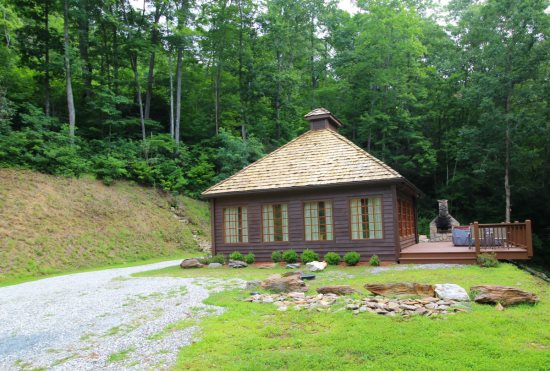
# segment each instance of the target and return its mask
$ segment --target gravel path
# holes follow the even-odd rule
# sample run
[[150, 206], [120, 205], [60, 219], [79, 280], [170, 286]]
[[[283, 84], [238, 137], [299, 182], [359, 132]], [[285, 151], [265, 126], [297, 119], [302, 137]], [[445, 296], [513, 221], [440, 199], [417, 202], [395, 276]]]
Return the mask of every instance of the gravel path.
[[129, 277], [134, 273], [177, 265], [179, 260], [141, 266], [67, 275], [6, 287], [0, 289], [0, 370], [12, 370], [42, 368], [55, 370], [142, 369], [165, 369], [174, 364], [179, 348], [192, 342], [194, 334], [198, 329], [196, 323], [202, 316], [222, 313], [222, 308], [201, 303], [211, 292], [220, 290], [228, 286], [242, 286], [244, 281], [237, 280], [229, 281], [204, 280], [167, 277]]

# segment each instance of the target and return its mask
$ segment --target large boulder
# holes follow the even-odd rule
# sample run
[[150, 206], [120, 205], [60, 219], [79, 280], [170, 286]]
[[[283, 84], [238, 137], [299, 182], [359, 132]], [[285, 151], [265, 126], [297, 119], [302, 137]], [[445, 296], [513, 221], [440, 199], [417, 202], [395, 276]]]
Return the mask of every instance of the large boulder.
[[465, 301], [469, 301], [470, 299], [465, 289], [458, 285], [454, 284], [435, 284], [435, 293], [437, 297], [446, 300]]
[[535, 294], [512, 287], [507, 286], [489, 285], [480, 285], [471, 287], [471, 291], [475, 293], [476, 295], [474, 299], [476, 303], [481, 303], [494, 304], [499, 303], [504, 306], [512, 305], [522, 303], [529, 303], [533, 304], [538, 302], [538, 298]]
[[278, 274], [269, 277], [261, 283], [261, 288], [274, 292], [305, 292], [308, 290], [308, 286], [301, 280], [299, 276], [293, 276], [283, 277]]
[[199, 260], [195, 258], [188, 258], [190, 259], [185, 259], [180, 263], [180, 267], [184, 269], [196, 268], [200, 268], [203, 267], [203, 263], [202, 265]]
[[228, 267], [233, 268], [243, 268], [249, 266], [244, 261], [234, 260], [230, 260], [228, 263]]
[[349, 295], [354, 293], [357, 291], [348, 285], [333, 285], [331, 286], [325, 286], [319, 287], [317, 288], [317, 292], [321, 294], [330, 294], [328, 293], [339, 295]]
[[304, 273], [300, 271], [290, 271], [282, 274], [282, 278], [283, 277], [298, 276], [299, 277]]
[[366, 284], [365, 287], [368, 291], [377, 295], [390, 296], [402, 296], [406, 295], [423, 296], [434, 296], [434, 290], [433, 286], [428, 284], [410, 283], [390, 283], [386, 284]]
[[324, 262], [315, 261], [310, 262], [306, 263], [306, 265], [310, 271], [321, 271], [325, 269], [327, 265], [327, 263], [323, 261]]

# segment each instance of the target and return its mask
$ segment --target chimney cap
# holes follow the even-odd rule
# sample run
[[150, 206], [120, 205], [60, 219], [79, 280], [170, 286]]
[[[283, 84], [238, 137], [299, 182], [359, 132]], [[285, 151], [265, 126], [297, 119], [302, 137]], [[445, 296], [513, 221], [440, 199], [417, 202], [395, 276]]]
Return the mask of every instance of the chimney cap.
[[331, 112], [324, 108], [319, 107], [306, 114], [304, 118], [312, 123], [319, 120], [327, 120], [336, 130], [343, 125], [337, 118], [333, 116]]

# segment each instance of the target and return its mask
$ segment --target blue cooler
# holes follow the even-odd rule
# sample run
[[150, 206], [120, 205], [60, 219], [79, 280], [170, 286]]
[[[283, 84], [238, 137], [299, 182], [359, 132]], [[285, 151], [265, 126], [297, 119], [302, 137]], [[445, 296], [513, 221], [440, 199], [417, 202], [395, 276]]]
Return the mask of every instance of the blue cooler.
[[472, 242], [471, 234], [471, 230], [469, 226], [455, 226], [452, 230], [452, 241], [454, 246], [471, 246]]

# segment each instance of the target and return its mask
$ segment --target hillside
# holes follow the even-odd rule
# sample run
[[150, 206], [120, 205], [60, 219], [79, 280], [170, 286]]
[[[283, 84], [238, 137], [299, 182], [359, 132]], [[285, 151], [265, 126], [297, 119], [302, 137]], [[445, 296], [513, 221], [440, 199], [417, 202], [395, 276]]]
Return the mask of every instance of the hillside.
[[[183, 197], [173, 198], [162, 194], [156, 190], [122, 182], [107, 187], [98, 180], [87, 179], [61, 178], [25, 170], [0, 169], [0, 282], [8, 278], [35, 276], [67, 271], [143, 260], [160, 257], [178, 257], [183, 253], [198, 249], [197, 237], [209, 239], [209, 214], [206, 203]], [[180, 216], [175, 218], [174, 212]]]

